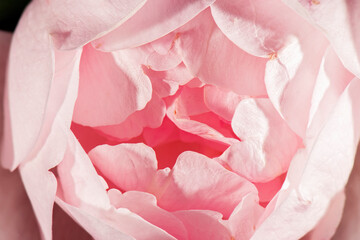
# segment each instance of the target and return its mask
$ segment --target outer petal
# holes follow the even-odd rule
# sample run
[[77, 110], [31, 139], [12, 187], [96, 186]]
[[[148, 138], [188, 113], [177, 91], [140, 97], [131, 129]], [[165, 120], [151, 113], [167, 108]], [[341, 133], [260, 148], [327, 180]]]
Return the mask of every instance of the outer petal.
[[133, 190], [146, 191], [156, 172], [157, 168], [157, 163], [155, 153], [151, 148], [143, 144], [128, 144], [124, 143], [116, 146], [110, 146], [106, 145], [98, 146], [89, 153], [91, 160], [104, 176], [114, 183], [119, 189], [126, 191]]
[[[311, 100], [313, 90], [323, 55], [328, 44], [322, 35], [309, 27], [301, 37], [289, 39], [289, 44], [278, 53], [276, 58], [269, 61], [266, 66], [265, 82], [269, 98], [282, 117], [286, 120], [291, 128], [302, 138], [305, 136], [305, 131], [308, 123]], [[315, 47], [316, 51], [313, 50]]]
[[325, 214], [317, 224], [315, 228], [305, 236], [302, 240], [309, 240], [328, 239], [332, 239], [333, 234], [334, 235], [337, 228], [341, 220], [345, 202], [345, 195], [344, 191], [340, 191], [342, 192], [337, 193], [331, 201], [329, 206]]
[[18, 25], [13, 38], [8, 65], [8, 74], [5, 99], [5, 136], [4, 141], [5, 145], [3, 153], [3, 166], [13, 170], [19, 165], [34, 148], [42, 127], [45, 114], [48, 97], [53, 80], [54, 68], [54, 56], [50, 37], [43, 30], [45, 26], [41, 18], [43, 12], [40, 6], [40, 1], [34, 1], [28, 7], [23, 14]]
[[67, 203], [79, 207], [94, 206], [105, 209], [110, 208], [110, 202], [107, 195], [106, 190], [103, 185], [98, 174], [97, 173], [88, 156], [79, 143], [74, 135], [70, 133], [68, 139], [68, 144], [63, 161], [56, 167], [59, 186], [57, 196], [59, 197]]
[[326, 211], [332, 198], [343, 189], [348, 179], [352, 167], [360, 132], [360, 99], [358, 93], [360, 89], [360, 80], [355, 78], [341, 96], [334, 110], [313, 144], [307, 145], [305, 151], [299, 152], [298, 156], [294, 158], [290, 167], [287, 178], [279, 195], [275, 208], [258, 229], [255, 233], [252, 239], [298, 239], [312, 229], [319, 221]]
[[347, 71], [334, 51], [332, 47], [329, 47], [327, 50], [320, 67], [319, 73], [317, 77], [311, 101], [310, 115], [309, 118], [307, 134], [307, 138], [315, 138], [318, 133], [319, 129], [321, 129], [326, 122], [328, 117], [339, 98], [342, 93], [351, 80], [353, 79], [354, 75]]
[[47, 22], [49, 32], [54, 38], [57, 47], [63, 49], [72, 49], [84, 45], [90, 41], [99, 37], [114, 29], [126, 21], [140, 9], [146, 2], [146, 0], [136, 0], [132, 1], [122, 0], [91, 0], [69, 1], [56, 0], [52, 1], [37, 1], [42, 3], [42, 7], [46, 15], [42, 15], [41, 18]]
[[52, 39], [59, 46], [66, 48], [73, 48], [78, 47], [116, 26], [131, 15], [144, 4], [145, 0], [125, 1], [93, 0], [89, 1], [44, 1], [33, 1], [25, 11], [17, 27], [11, 49], [8, 74], [7, 99], [7, 113], [5, 122], [7, 131], [5, 141], [13, 146], [6, 147], [8, 160], [3, 163], [6, 168], [15, 169], [34, 149], [39, 150], [35, 145], [38, 137], [45, 134], [41, 129], [44, 124], [46, 115], [51, 114], [47, 112], [48, 99], [54, 80], [54, 57]]
[[212, 14], [216, 23], [224, 34], [239, 47], [251, 54], [265, 57], [277, 52], [288, 43], [288, 38], [292, 35], [299, 36], [306, 33], [310, 27], [305, 20], [293, 12], [284, 4], [280, 1], [276, 0], [263, 1], [259, 0], [255, 0], [251, 1], [247, 0], [217, 0], [211, 7]]
[[140, 65], [135, 61], [125, 52], [120, 52], [115, 55], [111, 53], [105, 53], [95, 50], [91, 45], [87, 45], [84, 49], [80, 66], [80, 75], [79, 94], [76, 103], [74, 112], [73, 121], [85, 125], [94, 126], [111, 125], [118, 124], [125, 120], [128, 116], [136, 111], [144, 108], [147, 103], [151, 98], [152, 93], [151, 82], [144, 73]]
[[[81, 51], [66, 52], [58, 53], [57, 63], [59, 67], [55, 78], [53, 87], [56, 87], [56, 94], [49, 99], [48, 108], [59, 109], [46, 117], [53, 118], [53, 122], [47, 121], [45, 125], [49, 132], [47, 136], [42, 136], [44, 143], [40, 148], [37, 155], [33, 156], [33, 160], [23, 163], [20, 167], [20, 173], [40, 226], [42, 233], [43, 239], [51, 239], [51, 229], [52, 209], [55, 197], [56, 189], [56, 180], [53, 174], [47, 171], [56, 166], [63, 158], [67, 145], [67, 135], [70, 130], [72, 111], [74, 106], [77, 93], [78, 79], [78, 69]], [[69, 82], [64, 81], [66, 78]]]
[[231, 42], [218, 28], [213, 20], [209, 11], [205, 11], [178, 30], [179, 36], [178, 46], [180, 53], [183, 57], [183, 61], [193, 75], [199, 78], [202, 82], [214, 85], [227, 91], [232, 91], [238, 94], [243, 95], [262, 96], [266, 95], [266, 91], [264, 81], [264, 75], [265, 65], [267, 60], [262, 58], [256, 57], [247, 53]]
[[121, 239], [128, 240], [132, 240], [136, 239], [143, 240], [151, 239], [168, 240], [173, 240], [175, 239], [163, 230], [149, 223], [137, 215], [124, 208], [118, 209], [114, 209], [112, 208], [106, 211], [102, 209], [90, 208], [85, 210], [80, 208], [75, 207], [64, 202], [61, 199], [57, 198], [57, 203], [87, 231], [91, 234], [93, 238], [101, 240]]
[[131, 18], [118, 28], [105, 36], [95, 41], [94, 40], [94, 45], [103, 50], [108, 51], [134, 47], [150, 42], [165, 35], [181, 26], [197, 15], [204, 9], [214, 2], [214, 0], [183, 0], [179, 1], [175, 0], [148, 0], [144, 7]]
[[305, 18], [324, 32], [326, 36], [329, 40], [345, 66], [349, 70], [358, 77], [360, 76], [360, 48], [358, 43], [360, 40], [360, 2], [352, 0], [348, 1], [338, 0], [323, 0], [315, 2], [315, 5], [312, 1], [296, 0], [282, 0], [288, 5]]

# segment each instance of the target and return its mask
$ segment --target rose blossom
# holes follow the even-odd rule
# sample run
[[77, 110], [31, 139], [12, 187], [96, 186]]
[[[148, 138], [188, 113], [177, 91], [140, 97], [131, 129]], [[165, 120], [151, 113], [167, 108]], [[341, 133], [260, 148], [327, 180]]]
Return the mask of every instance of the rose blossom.
[[[255, 1], [231, 0], [172, 1], [156, 0], [112, 1], [98, 0], [84, 1], [36, 0], [27, 7], [13, 36], [8, 63], [4, 105], [4, 133], [2, 149], [2, 165], [9, 170], [18, 169], [38, 222], [43, 239], [57, 238], [57, 220], [70, 217], [95, 239], [330, 239], [340, 224], [335, 236], [340, 239], [355, 239], [359, 236], [348, 222], [358, 222], [350, 212], [360, 208], [351, 200], [359, 197], [355, 186], [357, 163], [351, 176], [360, 131], [359, 65], [358, 28], [360, 6], [356, 3], [337, 0], [306, 1], [284, 0]], [[78, 228], [73, 234], [83, 234]]]

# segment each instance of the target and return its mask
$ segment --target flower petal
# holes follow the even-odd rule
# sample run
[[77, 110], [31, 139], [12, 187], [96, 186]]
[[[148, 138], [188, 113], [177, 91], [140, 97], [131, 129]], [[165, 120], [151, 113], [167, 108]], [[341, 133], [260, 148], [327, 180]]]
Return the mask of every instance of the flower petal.
[[188, 231], [188, 235], [190, 240], [203, 239], [210, 239], [225, 240], [232, 239], [228, 229], [220, 222], [222, 215], [216, 212], [201, 210], [203, 211], [197, 210], [188, 210], [186, 211], [178, 211], [173, 214], [178, 217], [184, 224]]
[[143, 192], [130, 191], [123, 194], [121, 194], [117, 191], [110, 190], [108, 195], [112, 197], [112, 202], [116, 208], [126, 208], [142, 217], [142, 218], [164, 230], [173, 236], [177, 239], [187, 239], [187, 231], [184, 226], [182, 222], [178, 219], [171, 213], [164, 210], [157, 206], [156, 199], [153, 195]]
[[106, 51], [111, 51], [139, 46], [152, 41], [167, 34], [181, 26], [200, 13], [204, 9], [214, 2], [214, 0], [183, 0], [179, 1], [159, 0], [148, 0], [144, 7], [132, 17], [118, 28], [101, 38], [92, 43], [99, 48]]
[[109, 136], [116, 137], [114, 138], [125, 140], [133, 138], [139, 136], [143, 131], [144, 127], [155, 128], [160, 127], [165, 116], [165, 112], [166, 108], [165, 104], [162, 99], [155, 94], [154, 93], [152, 98], [147, 104], [144, 109], [135, 112], [119, 125], [112, 125], [100, 127], [95, 128]]
[[287, 178], [278, 197], [275, 208], [256, 231], [253, 237], [254, 240], [261, 239], [298, 239], [314, 228], [325, 213], [333, 197], [345, 187], [352, 168], [360, 133], [360, 97], [358, 93], [360, 90], [360, 79], [353, 79], [340, 98], [327, 122], [322, 129], [317, 138], [311, 145], [306, 145], [306, 149], [302, 151], [293, 159], [289, 169]]
[[289, 0], [284, 0], [282, 1], [310, 22], [323, 31], [333, 46], [335, 51], [339, 56], [345, 67], [358, 77], [360, 77], [360, 62], [359, 58], [360, 54], [360, 49], [358, 43], [360, 39], [360, 20], [360, 5], [358, 1], [326, 0], [322, 0], [315, 4], [311, 1]]
[[189, 23], [176, 31], [179, 33], [179, 40], [177, 45], [183, 58], [183, 61], [193, 75], [199, 78], [202, 82], [214, 85], [226, 91], [232, 91], [240, 95], [265, 96], [266, 92], [264, 81], [264, 73], [265, 65], [267, 60], [262, 58], [256, 57], [245, 52], [229, 40], [218, 28], [212, 18], [210, 12], [205, 10]]
[[163, 208], [169, 211], [192, 209], [200, 209], [217, 211], [223, 214], [225, 218], [228, 218], [232, 211], [245, 195], [251, 192], [256, 192], [256, 188], [251, 183], [239, 176], [227, 170], [215, 161], [206, 157], [198, 153], [188, 151], [181, 154], [178, 158], [174, 167], [166, 181], [168, 185], [165, 191], [155, 194], [158, 199], [158, 205]]
[[140, 65], [129, 56], [127, 52], [109, 53], [104, 53], [96, 50], [90, 45], [84, 47], [80, 68], [80, 75], [79, 92], [74, 111], [73, 121], [84, 125], [93, 126], [112, 125], [121, 123], [131, 114], [138, 110], [143, 109], [147, 103], [151, 98], [152, 93], [151, 82], [144, 73]]
[[253, 99], [249, 98], [241, 101], [237, 107], [232, 122], [232, 127], [235, 133], [242, 141], [231, 146], [219, 159], [228, 165], [232, 170], [253, 182], [265, 182], [273, 179], [283, 173], [286, 172], [293, 156], [299, 146], [299, 137], [292, 131], [274, 108], [269, 99]]
[[128, 144], [124, 143], [116, 146], [103, 145], [95, 148], [88, 153], [94, 165], [99, 169], [102, 174], [116, 185], [120, 189], [124, 191], [134, 190], [145, 191], [147, 190], [157, 170], [157, 162], [155, 152], [149, 147], [144, 144]]
[[[286, 120], [290, 127], [295, 132], [304, 139], [306, 127], [308, 123], [311, 100], [313, 90], [323, 56], [328, 45], [326, 39], [314, 30], [310, 29], [307, 33], [308, 35], [290, 39], [287, 46], [277, 53], [277, 58], [268, 61], [266, 67], [265, 82], [269, 98], [282, 117]], [[313, 36], [310, 38], [306, 36], [311, 35]], [[316, 47], [317, 51], [312, 50]]]

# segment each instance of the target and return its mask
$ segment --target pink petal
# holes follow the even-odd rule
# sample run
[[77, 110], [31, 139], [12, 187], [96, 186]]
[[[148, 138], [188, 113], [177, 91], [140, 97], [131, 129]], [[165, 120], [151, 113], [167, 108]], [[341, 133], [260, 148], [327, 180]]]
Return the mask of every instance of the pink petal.
[[57, 47], [63, 49], [70, 49], [82, 46], [94, 39], [102, 36], [122, 24], [144, 6], [147, 0], [136, 0], [132, 1], [120, 0], [115, 1], [97, 0], [82, 0], [74, 2], [65, 2], [61, 0], [50, 1], [39, 1], [42, 5], [41, 7], [44, 12], [40, 19], [42, 19], [48, 25], [49, 31], [54, 40]]
[[107, 208], [111, 206], [105, 189], [102, 184], [98, 175], [88, 156], [82, 148], [74, 135], [70, 134], [68, 142], [68, 146], [63, 160], [57, 167], [58, 180], [59, 188], [57, 196], [62, 198], [62, 200], [71, 205], [80, 207], [84, 205], [96, 206], [100, 208]]
[[88, 153], [93, 163], [105, 177], [111, 181], [120, 189], [126, 191], [133, 190], [146, 191], [156, 172], [157, 168], [157, 162], [155, 152], [149, 147], [142, 143], [136, 144], [128, 144], [124, 143], [116, 146], [111, 146], [105, 145], [99, 146]]
[[331, 201], [325, 214], [320, 220], [317, 224], [315, 228], [305, 236], [302, 240], [307, 240], [328, 239], [332, 239], [333, 234], [334, 235], [337, 228], [340, 222], [342, 215], [344, 207], [345, 201], [345, 194], [342, 190], [341, 192], [337, 193]]
[[255, 188], [252, 184], [241, 177], [227, 170], [215, 161], [197, 153], [188, 151], [183, 153], [179, 156], [175, 165], [169, 176], [167, 189], [158, 196], [158, 205], [163, 208], [170, 211], [193, 209], [200, 209], [217, 211], [223, 214], [225, 218], [228, 218], [232, 211], [245, 195], [251, 192], [256, 192]]
[[283, 0], [286, 4], [314, 25], [323, 31], [327, 37], [347, 69], [348, 69], [359, 78], [360, 74], [360, 63], [359, 59], [360, 49], [358, 43], [360, 39], [360, 35], [359, 12], [360, 6], [358, 1], [324, 0], [318, 1], [315, 5], [312, 1], [294, 0]]
[[346, 199], [342, 217], [340, 224], [337, 229], [334, 237], [332, 238], [335, 240], [347, 239], [352, 240], [357, 240], [360, 236], [360, 230], [358, 224], [360, 221], [360, 190], [359, 186], [360, 178], [360, 152], [358, 147], [356, 156], [354, 166], [347, 184], [345, 190]]
[[[245, 96], [240, 96], [230, 91], [224, 91], [215, 86], [207, 85], [204, 88], [204, 101], [206, 105], [211, 111], [225, 119], [225, 120], [230, 121], [232, 120], [236, 107], [241, 100], [245, 98]], [[218, 100], [221, 99], [221, 101]]]
[[183, 27], [177, 30], [179, 34], [179, 42], [178, 46], [180, 53], [183, 57], [183, 61], [193, 75], [197, 77], [205, 83], [214, 85], [227, 91], [232, 91], [241, 95], [243, 94], [257, 96], [261, 96], [266, 95], [266, 91], [264, 81], [264, 72], [266, 59], [253, 56], [243, 51], [230, 41], [217, 27], [211, 16], [210, 12], [206, 10], [190, 22]]
[[74, 112], [73, 121], [84, 125], [93, 126], [111, 125], [118, 124], [125, 120], [128, 116], [136, 111], [144, 108], [147, 103], [151, 98], [152, 93], [150, 80], [143, 72], [140, 65], [129, 56], [127, 52], [119, 52], [114, 55], [111, 53], [104, 53], [93, 49], [91, 45], [87, 45], [84, 49], [80, 66], [80, 80], [78, 97], [76, 103]]
[[7, 92], [7, 104], [8, 108], [5, 124], [8, 131], [5, 135], [8, 143], [13, 143], [14, 147], [5, 147], [9, 150], [7, 161], [3, 163], [6, 168], [14, 169], [35, 149], [36, 141], [41, 134], [41, 129], [44, 124], [44, 119], [47, 115], [48, 97], [54, 81], [54, 54], [52, 40], [57, 46], [68, 49], [78, 47], [115, 27], [131, 15], [144, 4], [145, 0], [137, 0], [129, 2], [123, 1], [112, 2], [91, 0], [87, 1], [66, 2], [60, 1], [33, 1], [26, 9], [17, 27], [11, 49], [9, 64]]
[[34, 148], [42, 127], [45, 116], [49, 93], [53, 82], [54, 55], [49, 37], [40, 30], [45, 26], [40, 17], [44, 13], [40, 6], [40, 1], [34, 1], [28, 7], [23, 14], [15, 31], [11, 47], [8, 65], [8, 74], [5, 98], [5, 126], [4, 141], [5, 145], [3, 154], [7, 157], [3, 161], [3, 166], [12, 170], [16, 168], [30, 153]]
[[214, 2], [214, 0], [186, 0], [180, 1], [156, 0], [148, 0], [146, 4], [131, 18], [119, 27], [113, 31], [98, 40], [94, 41], [94, 45], [103, 50], [110, 51], [121, 49], [135, 47], [150, 42], [167, 34], [181, 26], [200, 13], [204, 9]]
[[232, 238], [228, 230], [221, 222], [221, 214], [214, 212], [202, 210], [203, 211], [197, 210], [189, 210], [185, 211], [178, 211], [173, 214], [180, 219], [184, 224], [188, 232], [188, 236], [189, 240], [206, 239], [228, 240]]
[[296, 14], [295, 14], [284, 4], [280, 1], [274, 0], [265, 1], [257, 0], [252, 1], [244, 0], [233, 1], [229, 0], [217, 0], [211, 7], [212, 14], [216, 23], [224, 34], [239, 47], [247, 52], [256, 56], [260, 56], [265, 57], [277, 52], [288, 43], [289, 37], [292, 35], [298, 36], [307, 33], [309, 25], [306, 21]]
[[194, 116], [209, 112], [209, 110], [206, 106], [204, 102], [204, 95], [203, 88], [192, 88], [184, 87], [179, 95], [172, 104], [172, 105], [167, 108], [167, 116], [173, 121], [176, 126], [182, 130], [199, 136], [204, 138], [208, 140], [220, 142], [229, 145], [233, 143], [238, 142], [238, 140], [230, 137], [225, 137], [221, 132], [205, 123], [191, 119], [191, 116]]
[[156, 198], [152, 195], [147, 193], [141, 192], [130, 191], [123, 194], [122, 195], [117, 191], [110, 190], [108, 195], [112, 198], [112, 202], [116, 208], [126, 208], [133, 212], [137, 214], [152, 224], [164, 230], [173, 236], [177, 239], [187, 239], [187, 231], [184, 226], [182, 222], [178, 219], [171, 213], [164, 210], [157, 206]]
[[246, 195], [241, 202], [234, 210], [231, 215], [228, 221], [229, 223], [229, 227], [235, 239], [246, 240], [250, 239], [254, 232], [257, 226], [257, 223], [260, 217], [264, 210], [258, 203], [258, 200], [256, 194], [251, 193]]
[[[34, 213], [18, 172], [16, 171], [11, 173], [0, 167], [0, 232], [1, 238], [18, 240], [25, 239], [40, 239], [40, 234], [38, 225]], [[2, 39], [2, 32], [0, 37]]]
[[106, 134], [113, 137], [124, 140], [130, 139], [139, 136], [142, 132], [145, 127], [154, 128], [158, 128], [162, 123], [165, 113], [166, 108], [164, 103], [162, 99], [155, 94], [154, 93], [152, 98], [147, 104], [144, 109], [135, 112], [126, 119], [125, 121], [118, 125], [106, 126], [101, 127], [97, 127], [97, 129]]
[[354, 79], [343, 93], [328, 120], [320, 132], [316, 140], [309, 145], [294, 158], [288, 172], [288, 176], [278, 197], [275, 208], [258, 229], [253, 237], [254, 240], [259, 239], [298, 239], [307, 233], [317, 224], [324, 215], [331, 201], [338, 192], [342, 191], [347, 181], [353, 166], [353, 162], [359, 138], [360, 128], [359, 124], [360, 122], [360, 99], [358, 93], [360, 89], [360, 79]]
[[233, 145], [219, 158], [235, 172], [254, 182], [266, 182], [271, 180], [283, 173], [286, 172], [292, 158], [299, 146], [299, 140], [296, 134], [292, 132], [285, 122], [274, 108], [269, 99], [249, 99], [241, 100], [237, 107], [232, 122], [232, 127], [235, 133], [242, 141], [242, 142]]
[[338, 100], [341, 94], [349, 83], [354, 77], [351, 73], [347, 71], [334, 51], [332, 47], [329, 47], [327, 50], [322, 62], [316, 81], [311, 102], [310, 114], [307, 133], [307, 138], [313, 137], [315, 138], [319, 131], [325, 123], [334, 106]]
[[277, 110], [289, 125], [291, 129], [303, 138], [305, 135], [306, 128], [308, 123], [311, 100], [313, 90], [323, 56], [328, 45], [327, 40], [316, 30], [306, 25], [303, 30], [303, 34], [298, 37], [289, 38], [288, 44], [277, 53], [276, 58], [269, 60], [266, 66], [265, 82], [269, 98]]
[[[42, 235], [45, 239], [51, 239], [52, 210], [56, 192], [56, 178], [48, 170], [56, 166], [63, 158], [68, 144], [67, 142], [70, 129], [71, 119], [77, 93], [78, 75], [77, 67], [79, 63], [81, 51], [73, 51], [69, 52], [57, 52], [56, 73], [51, 92], [56, 88], [55, 94], [51, 94], [49, 98], [48, 108], [50, 113], [45, 118], [46, 121], [44, 127], [45, 131], [40, 140], [44, 141], [43, 145], [38, 146], [39, 150], [35, 156], [31, 156], [31, 161], [24, 162], [20, 167], [20, 173], [41, 229]], [[63, 80], [67, 78], [69, 82]]]
[[77, 222], [96, 239], [103, 240], [121, 239], [128, 240], [138, 239], [140, 240], [153, 239], [166, 240], [170, 239], [173, 240], [175, 239], [163, 230], [149, 223], [137, 215], [124, 208], [118, 209], [111, 208], [107, 210], [94, 208], [81, 209], [68, 204], [57, 198], [56, 200], [60, 207]]

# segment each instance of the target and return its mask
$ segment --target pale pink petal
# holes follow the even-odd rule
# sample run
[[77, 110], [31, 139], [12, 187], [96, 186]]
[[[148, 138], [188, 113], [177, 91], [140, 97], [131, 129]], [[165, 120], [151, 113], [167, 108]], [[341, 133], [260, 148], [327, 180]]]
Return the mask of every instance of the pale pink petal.
[[19, 174], [17, 171], [11, 173], [8, 171], [0, 167], [0, 234], [1, 238], [6, 239], [20, 240], [23, 239], [40, 239], [40, 234], [38, 224], [28, 197], [26, 193]]
[[[208, 140], [214, 141], [221, 142], [228, 145], [238, 142], [237, 138], [227, 137], [215, 128], [214, 128], [209, 124], [202, 122], [196, 120], [196, 118], [190, 118], [193, 116], [200, 115], [209, 112], [209, 110], [206, 106], [204, 102], [204, 92], [203, 88], [189, 88], [185, 86], [185, 87], [181, 89], [181, 93], [175, 100], [167, 109], [167, 115], [169, 119], [173, 121], [176, 126], [182, 130], [199, 136], [204, 138]], [[220, 123], [216, 125], [221, 127]], [[211, 121], [211, 118], [206, 120]]]
[[277, 52], [288, 43], [289, 37], [292, 35], [298, 36], [307, 33], [309, 26], [303, 18], [294, 13], [284, 4], [280, 1], [276, 0], [270, 0], [266, 1], [256, 0], [251, 1], [247, 0], [239, 0], [235, 1], [229, 0], [217, 0], [211, 7], [212, 14], [216, 23], [224, 34], [239, 47], [253, 55], [265, 57]]
[[[50, 1], [37, 1], [41, 3], [40, 9], [44, 11], [44, 13], [38, 17], [44, 21], [48, 27], [49, 34], [54, 38], [57, 47], [63, 49], [72, 49], [84, 45], [92, 40], [102, 36], [125, 22], [141, 8], [142, 8], [147, 1], [145, 0], [135, 0], [131, 1], [123, 0], [112, 1], [104, 0], [82, 0], [65, 2], [61, 0], [54, 0]], [[36, 28], [40, 28], [38, 25]]]
[[356, 240], [360, 238], [360, 230], [359, 226], [360, 218], [360, 190], [359, 186], [360, 178], [360, 152], [358, 147], [354, 165], [353, 169], [347, 184], [345, 190], [346, 199], [342, 217], [340, 224], [333, 238], [335, 240], [349, 239], [350, 240]]
[[88, 232], [92, 235], [93, 238], [101, 240], [108, 240], [117, 239], [132, 240], [136, 239], [143, 240], [152, 239], [167, 240], [169, 239], [174, 240], [174, 238], [163, 230], [149, 223], [134, 213], [124, 208], [116, 209], [112, 208], [108, 210], [93, 208], [81, 209], [68, 204], [57, 198], [56, 200], [62, 209], [84, 228]]
[[337, 228], [340, 223], [344, 207], [345, 201], [345, 195], [343, 190], [335, 195], [331, 201], [325, 214], [320, 220], [317, 224], [315, 228], [303, 237], [302, 240], [309, 240], [328, 239], [332, 239], [333, 234], [334, 235]]
[[[215, 86], [207, 85], [204, 88], [204, 101], [207, 107], [213, 112], [217, 114], [223, 118], [228, 121], [231, 121], [233, 117], [236, 108], [238, 104], [241, 100], [245, 98], [245, 96], [240, 96], [230, 91], [224, 91]], [[218, 100], [221, 99], [221, 101]]]
[[171, 172], [167, 181], [167, 188], [160, 193], [155, 193], [158, 199], [158, 205], [163, 208], [170, 211], [193, 209], [214, 210], [222, 213], [226, 219], [245, 195], [251, 192], [256, 192], [255, 188], [251, 183], [239, 176], [227, 170], [215, 161], [205, 156], [198, 153], [188, 151], [181, 154], [178, 158], [176, 163]]
[[173, 236], [177, 239], [187, 239], [187, 231], [184, 226], [182, 222], [178, 219], [171, 213], [164, 210], [157, 206], [157, 202], [155, 197], [148, 193], [131, 191], [121, 194], [117, 191], [111, 190], [109, 192], [109, 196], [112, 200], [112, 204], [117, 208], [126, 208], [135, 213], [154, 225], [164, 230]]
[[174, 95], [179, 88], [179, 84], [176, 80], [168, 79], [167, 75], [167, 71], [155, 71], [150, 68], [144, 68], [144, 71], [146, 75], [150, 78], [152, 85], [153, 90], [158, 96], [162, 97], [166, 97], [172, 95]]
[[84, 46], [80, 67], [80, 76], [79, 91], [74, 112], [73, 121], [84, 125], [93, 126], [111, 125], [118, 124], [125, 120], [129, 115], [136, 111], [144, 108], [147, 103], [151, 98], [152, 90], [150, 81], [143, 71], [140, 65], [129, 56], [128, 53], [117, 53], [114, 55], [111, 53], [104, 53], [93, 49], [91, 45]]
[[181, 56], [177, 53], [176, 48], [172, 47], [167, 53], [163, 54], [161, 54], [155, 51], [150, 54], [147, 59], [146, 65], [151, 67], [154, 70], [158, 71], [162, 71], [172, 69], [179, 65], [182, 61], [182, 60]]
[[45, 115], [48, 98], [51, 86], [53, 84], [54, 54], [52, 50], [50, 37], [40, 30], [45, 26], [41, 18], [43, 11], [40, 6], [40, 1], [34, 1], [27, 7], [20, 20], [14, 35], [11, 47], [8, 68], [7, 84], [4, 102], [5, 110], [5, 126], [3, 156], [3, 166], [12, 170], [16, 168], [28, 155], [34, 148], [42, 127]]
[[188, 240], [208, 239], [227, 240], [232, 239], [230, 233], [226, 227], [220, 222], [222, 215], [216, 212], [209, 211], [203, 210], [202, 211], [198, 210], [189, 210], [185, 211], [178, 211], [173, 214], [182, 221], [186, 228], [188, 232]]
[[155, 152], [149, 147], [142, 143], [136, 144], [128, 144], [124, 143], [116, 146], [103, 145], [96, 148], [89, 152], [89, 155], [93, 163], [105, 177], [115, 184], [120, 189], [124, 191], [135, 190], [146, 191], [151, 183], [157, 169], [157, 162]]
[[[63, 159], [67, 146], [68, 135], [70, 131], [71, 118], [77, 94], [78, 78], [78, 69], [81, 51], [62, 52], [58, 52], [56, 66], [60, 68], [55, 70], [56, 74], [52, 88], [57, 87], [56, 92], [49, 97], [48, 109], [51, 114], [48, 114], [45, 119], [46, 121], [44, 127], [47, 131], [41, 136], [40, 140], [44, 141], [43, 145], [38, 146], [39, 149], [36, 155], [30, 157], [31, 161], [27, 161], [20, 165], [20, 173], [26, 190], [28, 194], [41, 229], [42, 235], [44, 239], [51, 239], [52, 210], [56, 192], [56, 179], [49, 169], [53, 168]], [[63, 80], [68, 78], [68, 82]]]
[[227, 91], [232, 91], [238, 94], [243, 94], [255, 96], [261, 96], [266, 95], [264, 80], [265, 65], [267, 60], [249, 54], [242, 50], [229, 40], [218, 28], [212, 18], [210, 11], [206, 10], [194, 19], [183, 27], [177, 30], [179, 34], [179, 38], [177, 46], [185, 64], [189, 69], [191, 73], [205, 83], [214, 85]]
[[309, 118], [307, 134], [307, 138], [315, 137], [326, 121], [333, 108], [341, 94], [349, 83], [354, 77], [351, 73], [347, 71], [334, 51], [332, 47], [329, 47], [326, 52], [319, 70], [312, 97], [311, 102], [310, 114]]
[[249, 98], [241, 101], [237, 107], [232, 122], [232, 127], [235, 133], [242, 141], [231, 146], [219, 159], [228, 165], [235, 172], [254, 182], [266, 182], [271, 180], [283, 173], [286, 172], [293, 156], [299, 147], [299, 140], [297, 136], [287, 125], [272, 105], [269, 99], [253, 99]]
[[110, 202], [107, 195], [106, 190], [101, 183], [100, 178], [91, 162], [89, 158], [73, 134], [69, 134], [67, 150], [61, 163], [56, 168], [58, 176], [57, 177], [59, 186], [58, 187], [58, 192], [57, 196], [67, 203], [77, 207], [88, 206], [90, 205], [105, 209], [110, 207]]
[[306, 148], [302, 151], [293, 159], [289, 169], [287, 178], [278, 197], [275, 208], [260, 226], [253, 237], [254, 240], [261, 239], [298, 239], [314, 228], [326, 212], [331, 201], [338, 192], [342, 191], [346, 184], [351, 171], [360, 133], [360, 98], [358, 93], [360, 90], [360, 79], [353, 79], [348, 87], [341, 96], [327, 122], [320, 132], [316, 140], [309, 145], [305, 144]]
[[328, 45], [327, 41], [317, 30], [307, 27], [301, 36], [289, 38], [287, 45], [279, 51], [273, 59], [269, 60], [266, 66], [265, 81], [266, 86], [269, 97], [275, 107], [293, 130], [302, 138], [305, 136], [305, 131], [308, 123], [311, 100], [313, 90], [323, 56]]
[[184, 0], [180, 1], [158, 0], [148, 0], [144, 7], [126, 22], [116, 29], [98, 40], [94, 41], [94, 45], [103, 50], [110, 51], [121, 49], [135, 47], [150, 42], [171, 32], [184, 24], [197, 15], [208, 6], [214, 2], [214, 0]]
[[136, 137], [140, 135], [145, 127], [154, 128], [158, 128], [162, 123], [163, 119], [165, 116], [165, 112], [166, 108], [164, 103], [162, 99], [155, 94], [154, 93], [152, 98], [147, 104], [143, 110], [137, 111], [128, 117], [125, 121], [118, 125], [114, 125], [99, 127], [95, 128], [112, 137], [123, 140], [127, 140]]
[[8, 160], [3, 163], [6, 168], [14, 169], [26, 158], [35, 147], [36, 142], [39, 136], [47, 114], [46, 110], [51, 88], [54, 82], [54, 61], [53, 40], [59, 47], [68, 48], [74, 48], [78, 47], [119, 25], [124, 20], [129, 17], [144, 4], [144, 0], [110, 2], [105, 0], [99, 1], [85, 1], [67, 2], [59, 1], [32, 1], [24, 12], [15, 32], [10, 54], [7, 91], [7, 114], [5, 123], [7, 131], [5, 141], [15, 146], [6, 147]]
[[249, 193], [251, 194], [246, 195], [240, 203], [234, 210], [229, 218], [228, 223], [229, 221], [229, 227], [235, 239], [242, 240], [246, 240], [250, 239], [254, 232], [257, 226], [258, 221], [260, 217], [264, 210], [258, 203], [257, 195], [253, 193]]
[[316, 26], [324, 33], [331, 43], [335, 51], [339, 56], [345, 67], [358, 77], [360, 76], [360, 49], [358, 43], [360, 39], [360, 3], [357, 1], [329, 0], [310, 1], [300, 0], [284, 0], [284, 2], [307, 20]]

